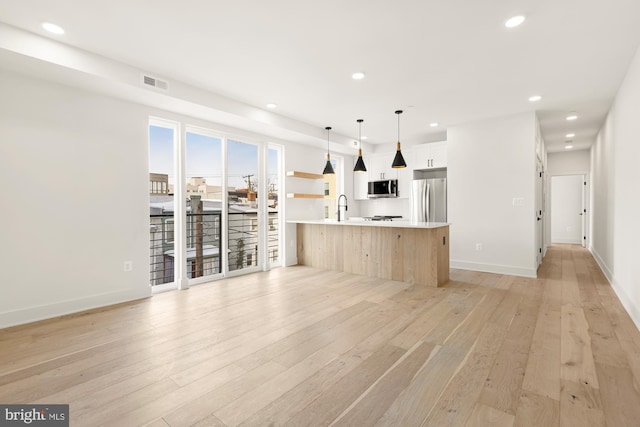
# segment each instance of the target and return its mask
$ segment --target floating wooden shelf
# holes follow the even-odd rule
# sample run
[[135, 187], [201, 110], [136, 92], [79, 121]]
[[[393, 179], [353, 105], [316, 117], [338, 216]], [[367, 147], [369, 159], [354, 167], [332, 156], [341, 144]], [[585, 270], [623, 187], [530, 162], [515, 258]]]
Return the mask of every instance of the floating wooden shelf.
[[324, 194], [319, 194], [299, 193], [287, 193], [287, 198], [324, 198]]
[[309, 179], [323, 179], [323, 175], [305, 172], [297, 171], [287, 171], [286, 174], [287, 177], [295, 177]]

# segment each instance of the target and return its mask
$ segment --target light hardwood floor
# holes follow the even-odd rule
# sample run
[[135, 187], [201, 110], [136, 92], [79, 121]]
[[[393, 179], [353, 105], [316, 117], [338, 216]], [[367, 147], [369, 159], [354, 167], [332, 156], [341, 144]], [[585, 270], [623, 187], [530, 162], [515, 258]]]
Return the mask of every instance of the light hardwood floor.
[[304, 267], [283, 268], [197, 286], [189, 290], [164, 293], [145, 300], [0, 331], [0, 403], [69, 403], [72, 426], [233, 426], [237, 425], [338, 426], [640, 426], [640, 335], [592, 258], [583, 248], [565, 245], [550, 248], [536, 279], [452, 270], [450, 283], [439, 289]]

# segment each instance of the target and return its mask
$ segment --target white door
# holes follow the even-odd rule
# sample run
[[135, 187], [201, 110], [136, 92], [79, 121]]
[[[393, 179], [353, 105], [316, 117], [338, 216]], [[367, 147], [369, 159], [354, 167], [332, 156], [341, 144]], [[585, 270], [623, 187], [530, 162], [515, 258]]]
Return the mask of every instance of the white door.
[[552, 243], [558, 243], [583, 244], [583, 223], [584, 175], [568, 175], [566, 176], [553, 176], [551, 182], [551, 239]]

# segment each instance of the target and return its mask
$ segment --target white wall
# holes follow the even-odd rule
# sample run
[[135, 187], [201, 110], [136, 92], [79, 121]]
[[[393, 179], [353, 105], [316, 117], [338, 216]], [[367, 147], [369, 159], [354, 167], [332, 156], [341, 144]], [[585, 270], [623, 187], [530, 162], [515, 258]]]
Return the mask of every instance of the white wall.
[[[535, 218], [535, 131], [536, 121], [534, 113], [525, 113], [511, 116], [481, 121], [449, 128], [447, 149], [448, 175], [448, 210], [451, 227], [451, 267], [536, 277]], [[522, 198], [522, 206], [513, 206], [513, 198]], [[475, 250], [478, 243], [482, 245], [482, 251]]]
[[[141, 107], [78, 90], [0, 71], [0, 179], [3, 189], [3, 207], [1, 211], [2, 255], [0, 259], [3, 281], [0, 291], [0, 327], [7, 326], [90, 308], [148, 296], [150, 292], [148, 276], [148, 213], [147, 128], [148, 116]], [[133, 261], [134, 271], [124, 273], [123, 261]]]
[[583, 175], [565, 175], [563, 176], [552, 176], [551, 181], [551, 243], [557, 243], [578, 244], [582, 244], [582, 216], [579, 214], [582, 212], [583, 186], [584, 179]]
[[637, 217], [640, 208], [638, 163], [640, 159], [640, 145], [637, 140], [640, 133], [640, 121], [637, 116], [640, 109], [640, 48], [636, 53], [611, 109], [592, 149], [592, 160], [591, 169], [593, 185], [592, 198], [592, 222], [593, 238], [590, 249], [604, 271], [620, 299], [638, 327], [640, 328], [640, 264], [637, 259], [640, 252], [640, 222]]
[[568, 151], [560, 152], [548, 153], [547, 158], [547, 174], [552, 176], [557, 175], [588, 174], [590, 169], [590, 150], [576, 150], [578, 151], [566, 150]]

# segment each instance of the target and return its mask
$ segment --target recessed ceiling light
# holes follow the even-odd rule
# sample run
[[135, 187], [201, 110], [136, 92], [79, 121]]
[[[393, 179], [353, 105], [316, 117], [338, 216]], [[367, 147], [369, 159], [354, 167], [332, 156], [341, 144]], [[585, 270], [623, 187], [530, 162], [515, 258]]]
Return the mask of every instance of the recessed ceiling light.
[[430, 122], [430, 127], [435, 127], [439, 126], [439, 123], [435, 122], [431, 123]]
[[565, 145], [565, 149], [571, 149], [574, 147], [571, 145]]
[[535, 95], [528, 98], [530, 99], [527, 99], [531, 102], [536, 102], [541, 100], [542, 98], [543, 97], [539, 95]]
[[273, 103], [270, 103], [266, 104], [266, 107], [270, 109], [274, 109], [277, 108], [277, 104]]
[[571, 138], [575, 137], [575, 134], [573, 133], [569, 133], [564, 136], [567, 138]]
[[574, 113], [572, 113], [566, 117], [566, 120], [571, 121], [575, 120], [579, 117]]
[[369, 138], [366, 136], [362, 136], [361, 138], [362, 140], [366, 140]]
[[352, 79], [356, 80], [360, 80], [364, 78], [365, 77], [365, 73], [363, 72], [356, 72], [352, 74]]
[[516, 27], [520, 25], [524, 22], [525, 18], [524, 16], [520, 15], [512, 17], [505, 22], [505, 26], [508, 28], [512, 28]]
[[42, 24], [42, 28], [49, 32], [56, 34], [64, 34], [64, 29], [57, 25], [49, 22], [43, 22]]

